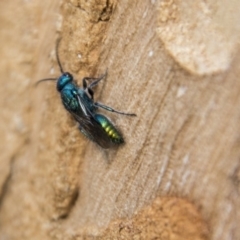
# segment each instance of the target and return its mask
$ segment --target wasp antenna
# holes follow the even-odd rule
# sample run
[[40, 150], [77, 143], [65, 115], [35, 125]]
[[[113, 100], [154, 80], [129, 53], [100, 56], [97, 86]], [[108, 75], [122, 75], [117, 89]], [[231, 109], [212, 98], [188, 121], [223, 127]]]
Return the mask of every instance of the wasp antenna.
[[64, 71], [60, 61], [59, 54], [59, 46], [61, 39], [62, 38], [58, 38], [56, 44], [56, 54], [57, 62], [59, 66], [61, 73], [64, 73]]
[[47, 79], [42, 79], [36, 82], [35, 85], [36, 86], [40, 83], [46, 81], [55, 81], [58, 79], [56, 78], [45, 78]]

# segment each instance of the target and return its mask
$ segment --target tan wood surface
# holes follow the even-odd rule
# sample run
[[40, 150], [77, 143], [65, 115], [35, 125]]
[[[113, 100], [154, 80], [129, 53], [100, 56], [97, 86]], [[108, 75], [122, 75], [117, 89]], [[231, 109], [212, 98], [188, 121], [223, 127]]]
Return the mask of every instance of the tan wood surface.
[[[37, 239], [188, 239], [208, 239], [221, 240], [240, 239], [239, 223], [240, 219], [240, 164], [239, 160], [240, 114], [240, 85], [239, 30], [240, 3], [236, 1], [187, 1], [169, 0], [159, 1], [71, 0], [55, 1], [40, 0], [30, 1], [0, 1], [0, 67], [1, 71], [0, 104], [0, 240]], [[128, 117], [103, 111], [123, 133], [126, 144], [116, 149], [103, 150], [83, 136], [77, 128], [77, 124], [63, 107], [54, 83], [50, 82], [34, 86], [36, 80], [60, 75], [55, 56], [56, 38], [62, 37], [59, 52], [64, 70], [72, 72], [80, 87], [84, 76], [101, 76], [108, 68], [108, 75], [95, 90], [95, 99], [120, 111], [137, 113], [137, 117]]]

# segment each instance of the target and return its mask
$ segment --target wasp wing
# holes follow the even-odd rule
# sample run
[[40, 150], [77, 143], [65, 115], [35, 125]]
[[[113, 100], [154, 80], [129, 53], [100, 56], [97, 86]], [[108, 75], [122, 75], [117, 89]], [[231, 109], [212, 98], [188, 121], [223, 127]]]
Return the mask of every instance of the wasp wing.
[[76, 120], [80, 125], [79, 127], [81, 132], [87, 137], [91, 140], [95, 142], [103, 148], [109, 148], [114, 145], [115, 145], [111, 140], [102, 127], [95, 119], [93, 113], [87, 108], [79, 95], [77, 95], [77, 97], [81, 111], [77, 112], [74, 112], [70, 110], [70, 112]]

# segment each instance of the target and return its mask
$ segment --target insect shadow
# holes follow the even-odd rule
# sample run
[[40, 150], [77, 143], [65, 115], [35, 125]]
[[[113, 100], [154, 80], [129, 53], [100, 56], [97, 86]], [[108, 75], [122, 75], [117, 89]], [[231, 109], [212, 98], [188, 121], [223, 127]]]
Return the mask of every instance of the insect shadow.
[[107, 71], [101, 76], [97, 78], [87, 77], [82, 78], [83, 89], [79, 87], [73, 77], [69, 72], [65, 72], [60, 61], [59, 55], [58, 51], [61, 38], [58, 38], [56, 45], [56, 58], [61, 72], [61, 76], [57, 78], [48, 78], [39, 80], [36, 84], [37, 85], [42, 82], [52, 80], [57, 82], [56, 85], [57, 90], [60, 94], [63, 104], [65, 108], [74, 118], [79, 124], [79, 129], [87, 138], [96, 143], [101, 147], [105, 149], [111, 148], [119, 145], [125, 143], [122, 135], [120, 132], [107, 117], [101, 114], [97, 113], [98, 107], [111, 112], [128, 116], [137, 116], [133, 113], [126, 113], [115, 110], [110, 107], [94, 101], [94, 93], [93, 89], [100, 81], [106, 77]]

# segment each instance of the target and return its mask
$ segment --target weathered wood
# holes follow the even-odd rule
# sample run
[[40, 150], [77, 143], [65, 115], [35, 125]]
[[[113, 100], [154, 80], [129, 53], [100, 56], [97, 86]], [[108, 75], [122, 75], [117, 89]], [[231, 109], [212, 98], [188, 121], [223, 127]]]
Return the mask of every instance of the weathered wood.
[[[60, 3], [56, 1], [32, 1], [1, 1], [0, 6], [0, 47], [1, 57], [0, 64], [2, 71], [1, 84], [0, 161], [0, 239], [154, 239], [240, 239], [240, 232], [237, 224], [240, 220], [239, 186], [240, 176], [239, 154], [240, 82], [238, 78], [240, 71], [239, 47], [237, 43], [240, 3], [222, 3], [221, 7], [217, 3], [166, 1], [81, 1], [71, 0]], [[104, 151], [79, 133], [76, 123], [65, 110], [53, 83], [44, 83], [35, 88], [34, 84], [38, 79], [60, 75], [55, 58], [55, 42], [59, 34], [62, 38], [59, 54], [65, 71], [72, 72], [80, 85], [83, 76], [99, 76], [108, 69], [108, 76], [96, 89], [95, 99], [118, 110], [137, 113], [137, 117], [133, 118], [102, 111], [120, 128], [126, 141], [125, 145], [116, 149]], [[229, 15], [223, 11], [225, 7], [229, 10]]]

